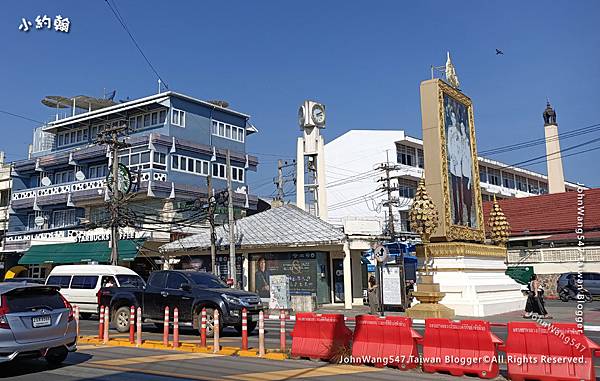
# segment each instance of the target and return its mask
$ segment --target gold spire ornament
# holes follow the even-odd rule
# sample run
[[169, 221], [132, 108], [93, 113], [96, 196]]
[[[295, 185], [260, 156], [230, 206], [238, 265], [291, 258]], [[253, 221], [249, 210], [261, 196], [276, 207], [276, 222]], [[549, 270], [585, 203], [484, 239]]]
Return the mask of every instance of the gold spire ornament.
[[492, 208], [490, 212], [489, 223], [491, 239], [494, 244], [498, 246], [506, 246], [507, 244], [510, 233], [510, 226], [495, 196], [494, 197]]
[[438, 224], [438, 212], [432, 200], [429, 196], [427, 192], [424, 179], [422, 178], [419, 183], [416, 192], [409, 214], [409, 217], [411, 225], [411, 230], [419, 234], [423, 243], [428, 243], [431, 235], [432, 235]]

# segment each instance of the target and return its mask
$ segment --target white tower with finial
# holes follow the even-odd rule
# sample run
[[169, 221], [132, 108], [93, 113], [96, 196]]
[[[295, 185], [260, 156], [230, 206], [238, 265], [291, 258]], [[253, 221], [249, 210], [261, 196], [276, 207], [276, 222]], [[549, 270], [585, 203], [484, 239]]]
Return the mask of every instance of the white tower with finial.
[[544, 122], [544, 127], [546, 146], [546, 153], [548, 180], [548, 189], [550, 194], [557, 193], [561, 193], [566, 191], [564, 177], [558, 130], [558, 126], [556, 120], [556, 114], [548, 100], [547, 102], [547, 106], [543, 114]]
[[303, 132], [303, 136], [298, 138], [297, 147], [296, 180], [296, 205], [300, 208], [324, 220], [327, 220], [326, 180], [325, 171], [324, 140], [319, 131], [325, 128], [325, 106], [313, 101], [307, 100], [300, 106], [298, 114], [300, 127]]
[[451, 61], [450, 54], [451, 53], [447, 52], [447, 61], [445, 67], [445, 73], [447, 82], [453, 87], [457, 89], [460, 87], [460, 83], [457, 76], [455, 68]]

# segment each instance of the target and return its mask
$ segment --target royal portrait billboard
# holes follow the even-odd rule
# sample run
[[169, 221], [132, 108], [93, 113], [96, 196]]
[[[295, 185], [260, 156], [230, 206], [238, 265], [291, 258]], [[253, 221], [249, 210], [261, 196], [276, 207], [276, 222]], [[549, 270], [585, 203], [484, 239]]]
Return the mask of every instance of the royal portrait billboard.
[[435, 241], [460, 241], [483, 242], [485, 238], [482, 206], [472, 101], [468, 97], [439, 78], [421, 82], [421, 100], [423, 124], [423, 141], [425, 161], [425, 178], [427, 190], [439, 213], [440, 217], [438, 226], [430, 238]]

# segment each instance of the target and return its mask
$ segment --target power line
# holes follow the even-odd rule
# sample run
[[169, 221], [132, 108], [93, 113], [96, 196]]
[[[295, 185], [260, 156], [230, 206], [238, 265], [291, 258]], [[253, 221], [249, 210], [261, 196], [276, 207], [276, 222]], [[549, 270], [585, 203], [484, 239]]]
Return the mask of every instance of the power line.
[[530, 147], [548, 142], [555, 141], [561, 139], [566, 139], [586, 134], [600, 130], [600, 124], [595, 124], [581, 128], [580, 128], [563, 133], [549, 139], [539, 138], [519, 143], [512, 144], [478, 152], [478, 154], [483, 155], [491, 155], [508, 152], [521, 149]]
[[24, 116], [19, 114], [8, 112], [9, 111], [0, 110], [0, 113], [2, 113], [13, 116], [19, 118], [37, 123], [43, 125], [46, 123]]
[[[136, 47], [147, 63], [151, 69], [157, 77], [165, 87], [167, 89], [169, 89], [168, 85], [163, 79], [147, 57], [126, 25], [124, 19], [120, 17], [120, 13], [112, 6], [109, 0], [104, 0], [109, 7], [116, 18], [127, 33]], [[115, 6], [116, 8], [116, 3]]]

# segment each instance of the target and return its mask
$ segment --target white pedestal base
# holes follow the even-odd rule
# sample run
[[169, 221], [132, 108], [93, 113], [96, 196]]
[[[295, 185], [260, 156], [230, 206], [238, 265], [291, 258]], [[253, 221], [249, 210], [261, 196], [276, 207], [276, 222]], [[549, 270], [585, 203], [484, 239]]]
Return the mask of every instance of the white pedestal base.
[[446, 294], [440, 303], [454, 310], [457, 316], [481, 317], [515, 311], [524, 310], [526, 298], [521, 291], [521, 286], [505, 274], [506, 266], [503, 258], [485, 257], [459, 257], [437, 257], [433, 259], [432, 272], [434, 276], [434, 281], [440, 285], [440, 291]]

